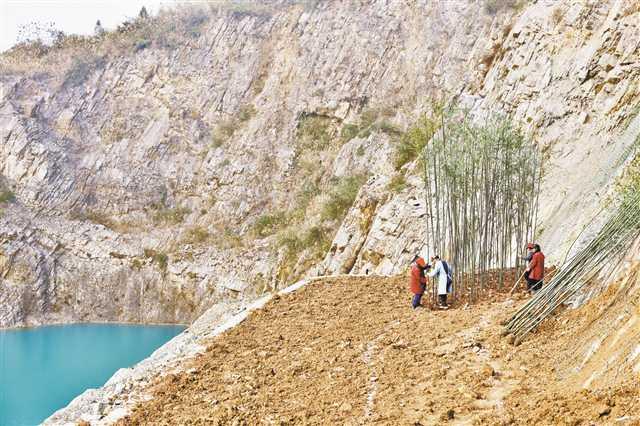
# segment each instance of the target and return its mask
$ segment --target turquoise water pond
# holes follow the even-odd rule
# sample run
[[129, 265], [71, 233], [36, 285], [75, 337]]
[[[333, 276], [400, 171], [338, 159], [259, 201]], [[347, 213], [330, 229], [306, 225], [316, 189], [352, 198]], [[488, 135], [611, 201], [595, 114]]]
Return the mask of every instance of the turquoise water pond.
[[183, 326], [149, 326], [106, 324], [77, 324], [0, 331], [0, 426], [14, 426], [36, 425], [67, 404], [86, 389], [100, 387], [120, 368], [129, 367], [150, 355], [156, 349], [183, 330]]

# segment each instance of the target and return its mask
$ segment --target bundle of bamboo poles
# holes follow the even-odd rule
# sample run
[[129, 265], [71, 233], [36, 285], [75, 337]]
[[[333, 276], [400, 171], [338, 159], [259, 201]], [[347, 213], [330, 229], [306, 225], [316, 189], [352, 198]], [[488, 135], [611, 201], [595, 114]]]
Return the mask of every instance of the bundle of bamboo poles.
[[519, 344], [527, 333], [531, 331], [556, 310], [557, 308], [603, 272], [612, 271], [619, 263], [628, 249], [640, 233], [640, 190], [632, 190], [625, 193], [615, 212], [589, 244], [569, 260], [566, 265], [507, 322], [504, 333], [513, 335], [514, 343]]
[[[517, 265], [517, 252], [534, 236], [541, 174], [539, 152], [523, 135], [506, 120], [493, 120], [480, 125], [471, 122], [468, 117], [455, 112], [447, 114], [443, 112], [440, 117], [440, 127], [424, 150], [424, 169], [427, 215], [427, 243], [430, 251], [444, 256], [452, 267], [454, 277], [454, 297], [463, 293], [471, 300], [475, 300], [487, 282], [489, 270], [510, 268]], [[504, 287], [504, 276], [498, 275], [498, 287]], [[466, 282], [464, 288], [455, 284]]]

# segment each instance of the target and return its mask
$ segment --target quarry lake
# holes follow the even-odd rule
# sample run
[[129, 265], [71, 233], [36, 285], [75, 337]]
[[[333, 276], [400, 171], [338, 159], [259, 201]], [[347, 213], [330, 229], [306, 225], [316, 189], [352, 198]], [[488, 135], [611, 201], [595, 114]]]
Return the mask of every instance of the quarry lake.
[[153, 351], [184, 330], [184, 326], [149, 326], [110, 324], [76, 324], [12, 330], [0, 330], [0, 426], [36, 425], [67, 404], [86, 389], [100, 387], [120, 368], [130, 367], [150, 355]]

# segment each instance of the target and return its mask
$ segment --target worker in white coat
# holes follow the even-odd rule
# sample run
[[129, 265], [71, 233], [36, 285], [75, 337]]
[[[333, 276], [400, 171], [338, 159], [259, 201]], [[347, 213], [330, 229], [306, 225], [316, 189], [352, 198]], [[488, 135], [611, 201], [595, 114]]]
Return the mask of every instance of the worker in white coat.
[[437, 278], [438, 307], [442, 309], [448, 309], [447, 300], [447, 294], [451, 292], [452, 288], [452, 280], [450, 268], [446, 261], [440, 259], [438, 255], [431, 257], [431, 268], [427, 275], [432, 278]]

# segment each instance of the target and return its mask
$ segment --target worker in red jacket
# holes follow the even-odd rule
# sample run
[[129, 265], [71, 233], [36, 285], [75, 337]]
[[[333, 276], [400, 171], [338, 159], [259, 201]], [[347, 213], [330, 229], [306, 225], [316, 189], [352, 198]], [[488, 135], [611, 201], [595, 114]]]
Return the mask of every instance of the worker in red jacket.
[[412, 301], [412, 305], [414, 309], [421, 306], [421, 299], [424, 293], [426, 286], [426, 280], [424, 272], [427, 266], [425, 260], [421, 257], [416, 255], [413, 261], [411, 266], [410, 279], [410, 290], [414, 295]]
[[545, 257], [541, 250], [540, 244], [534, 244], [534, 251], [526, 271], [527, 286], [530, 293], [533, 293], [537, 291], [541, 288], [543, 284], [544, 270], [544, 263]]

